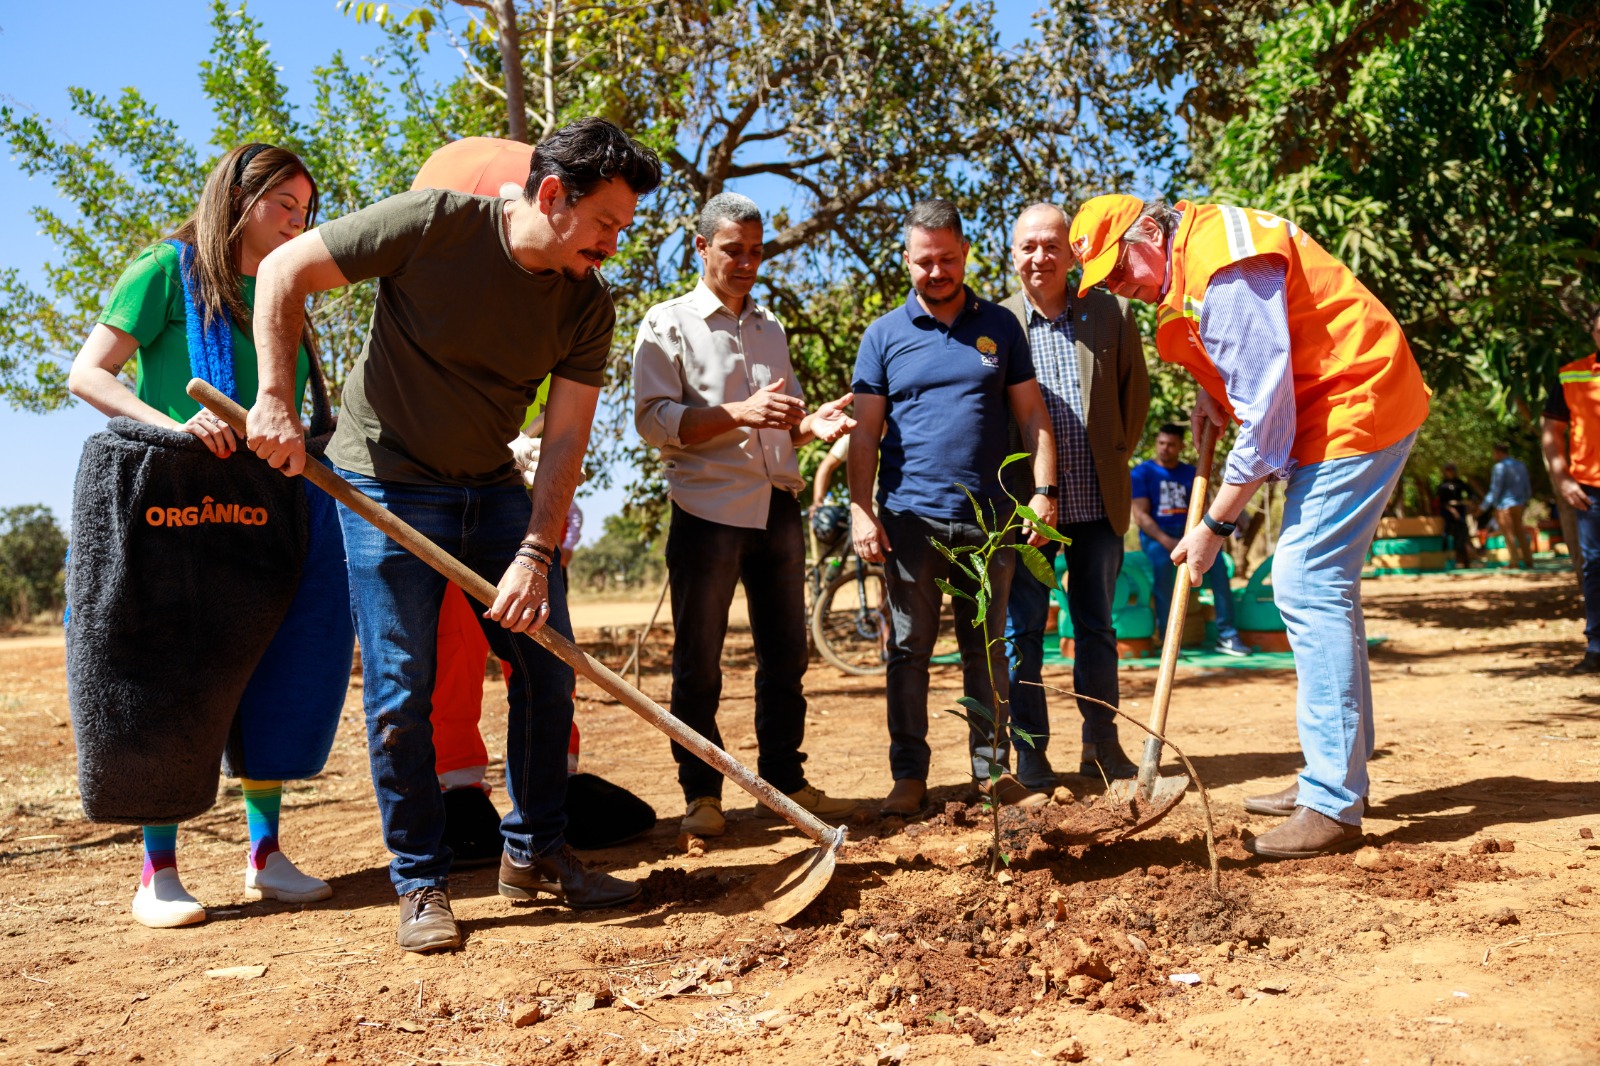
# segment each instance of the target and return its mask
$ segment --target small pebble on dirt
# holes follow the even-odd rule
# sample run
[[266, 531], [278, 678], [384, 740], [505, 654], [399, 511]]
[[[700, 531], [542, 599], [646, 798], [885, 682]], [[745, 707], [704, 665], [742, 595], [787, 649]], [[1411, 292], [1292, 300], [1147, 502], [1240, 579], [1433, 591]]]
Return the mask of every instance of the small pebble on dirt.
[[1377, 847], [1362, 847], [1355, 855], [1352, 861], [1359, 868], [1370, 871], [1377, 871], [1386, 868], [1387, 862], [1381, 851]]
[[512, 1013], [511, 1021], [514, 1028], [524, 1028], [535, 1024], [541, 1020], [543, 1016], [542, 1007], [538, 1004], [530, 1004], [519, 1008]]
[[1503, 907], [1490, 914], [1489, 919], [1497, 925], [1502, 926], [1520, 924], [1517, 914], [1510, 907]]
[[1086, 1054], [1081, 1041], [1076, 1038], [1069, 1038], [1058, 1043], [1049, 1050], [1049, 1057], [1054, 1060], [1068, 1062], [1080, 1062], [1084, 1060]]
[[1578, 834], [1581, 839], [1593, 839], [1594, 835], [1592, 829], [1588, 827], [1582, 827], [1578, 829]]
[[1069, 805], [1075, 802], [1076, 798], [1072, 792], [1064, 786], [1059, 785], [1053, 790], [1052, 797], [1052, 801], [1059, 805]]

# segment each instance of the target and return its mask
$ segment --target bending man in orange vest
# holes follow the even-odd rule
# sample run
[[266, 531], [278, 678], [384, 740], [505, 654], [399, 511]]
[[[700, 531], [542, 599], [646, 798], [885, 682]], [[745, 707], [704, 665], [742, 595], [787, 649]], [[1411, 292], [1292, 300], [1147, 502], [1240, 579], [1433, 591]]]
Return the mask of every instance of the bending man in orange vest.
[[1171, 551], [1175, 563], [1187, 562], [1197, 586], [1259, 484], [1271, 478], [1288, 480], [1283, 525], [1273, 570], [1276, 600], [1286, 624], [1298, 674], [1297, 721], [1306, 767], [1294, 784], [1279, 793], [1246, 800], [1247, 811], [1290, 816], [1286, 822], [1246, 843], [1246, 849], [1268, 858], [1302, 858], [1359, 844], [1373, 741], [1373, 704], [1360, 596], [1360, 570], [1382, 512], [1428, 410], [1429, 394], [1398, 322], [1352, 273], [1291, 222], [1263, 212], [1216, 205], [1149, 201], [1113, 194], [1084, 203], [1070, 229], [1071, 246], [1084, 266], [1081, 292], [1103, 281], [1114, 294], [1158, 305], [1157, 348], [1162, 359], [1188, 368], [1200, 385], [1194, 420], [1234, 418], [1240, 428], [1216, 497], [1199, 525]]

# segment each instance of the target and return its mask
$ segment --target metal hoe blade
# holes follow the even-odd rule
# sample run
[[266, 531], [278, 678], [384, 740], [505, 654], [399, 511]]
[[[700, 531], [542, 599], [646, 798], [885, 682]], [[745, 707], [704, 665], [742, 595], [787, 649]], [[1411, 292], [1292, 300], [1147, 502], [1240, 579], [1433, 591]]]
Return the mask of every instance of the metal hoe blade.
[[834, 873], [839, 852], [844, 842], [844, 831], [842, 827], [831, 831], [833, 839], [782, 861], [753, 880], [748, 889], [755, 897], [764, 901], [761, 905], [768, 919], [777, 924], [784, 924], [796, 917], [825, 890]]

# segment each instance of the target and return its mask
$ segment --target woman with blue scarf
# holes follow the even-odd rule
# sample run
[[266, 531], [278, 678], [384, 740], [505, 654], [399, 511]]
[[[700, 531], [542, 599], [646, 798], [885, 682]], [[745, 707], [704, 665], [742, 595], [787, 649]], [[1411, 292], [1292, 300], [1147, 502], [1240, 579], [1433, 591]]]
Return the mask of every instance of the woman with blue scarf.
[[[256, 142], [227, 152], [209, 175], [195, 213], [169, 238], [144, 250], [123, 274], [71, 369], [70, 389], [114, 420], [87, 443], [78, 475], [68, 575], [68, 670], [84, 808], [92, 820], [143, 825], [145, 861], [132, 912], [143, 925], [164, 929], [205, 920], [205, 910], [178, 879], [176, 823], [205, 812], [215, 800], [218, 765], [240, 778], [251, 842], [243, 879], [245, 898], [300, 903], [328, 898], [331, 886], [298, 870], [278, 846], [278, 817], [283, 781], [319, 774], [330, 749], [348, 681], [353, 643], [342, 541], [332, 501], [303, 479], [285, 480], [256, 459], [226, 425], [187, 397], [184, 386], [198, 376], [248, 407], [256, 395], [256, 355], [250, 332], [255, 276], [261, 260], [315, 221], [317, 188], [301, 159], [286, 149]], [[299, 353], [299, 395], [311, 394], [313, 436], [332, 430], [326, 394], [309, 325]], [[117, 378], [137, 358], [132, 392]]]

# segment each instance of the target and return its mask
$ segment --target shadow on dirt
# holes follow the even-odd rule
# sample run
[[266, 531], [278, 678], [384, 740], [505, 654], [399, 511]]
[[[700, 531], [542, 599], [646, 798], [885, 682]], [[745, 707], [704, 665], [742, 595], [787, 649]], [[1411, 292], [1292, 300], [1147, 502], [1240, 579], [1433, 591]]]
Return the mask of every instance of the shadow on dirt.
[[1383, 817], [1407, 823], [1378, 839], [1413, 843], [1436, 843], [1457, 841], [1474, 836], [1490, 825], [1532, 824], [1583, 816], [1600, 816], [1600, 782], [1551, 782], [1516, 776], [1499, 776], [1449, 784], [1432, 789], [1383, 798], [1373, 811]]

